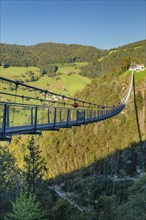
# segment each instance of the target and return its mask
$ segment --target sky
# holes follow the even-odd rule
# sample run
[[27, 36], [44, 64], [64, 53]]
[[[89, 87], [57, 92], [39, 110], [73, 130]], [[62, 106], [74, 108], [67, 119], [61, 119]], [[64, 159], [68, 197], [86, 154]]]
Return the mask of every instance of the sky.
[[146, 39], [146, 0], [105, 0], [100, 1], [98, 0], [65, 0], [67, 1], [60, 0], [56, 1], [44, 0], [20, 0], [16, 1], [12, 0], [0, 0], [0, 42], [3, 43], [26, 45], [32, 45], [44, 42], [51, 42], [71, 44], [77, 44], [94, 46], [94, 47], [102, 49], [109, 49], [113, 48], [134, 42]]

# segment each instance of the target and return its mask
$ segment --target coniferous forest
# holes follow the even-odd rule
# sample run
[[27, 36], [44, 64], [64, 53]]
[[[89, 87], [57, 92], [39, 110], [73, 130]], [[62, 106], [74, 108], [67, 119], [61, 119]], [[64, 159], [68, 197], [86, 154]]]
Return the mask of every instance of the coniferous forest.
[[[140, 127], [141, 139], [139, 135], [136, 120], [136, 115], [134, 105], [134, 94], [132, 93], [127, 107], [118, 115], [108, 120], [69, 129], [60, 129], [59, 132], [45, 131], [40, 136], [24, 135], [13, 136], [11, 143], [0, 143], [0, 219], [9, 220], [117, 220], [142, 220], [146, 219], [146, 70], [143, 71], [135, 73], [136, 100], [138, 116]], [[40, 44], [33, 46], [23, 46], [0, 44], [1, 53], [0, 62], [4, 69], [13, 66], [34, 66], [40, 68], [41, 71], [48, 71], [51, 64], [56, 66], [60, 63], [88, 62], [80, 70], [79, 74], [92, 79], [91, 83], [85, 86], [83, 90], [75, 94], [76, 98], [101, 105], [115, 105], [123, 100], [127, 92], [131, 74], [128, 70], [132, 62], [139, 64], [143, 63], [146, 67], [146, 41], [140, 41], [131, 44], [109, 50], [103, 50], [88, 46], [59, 44], [51, 43]]]

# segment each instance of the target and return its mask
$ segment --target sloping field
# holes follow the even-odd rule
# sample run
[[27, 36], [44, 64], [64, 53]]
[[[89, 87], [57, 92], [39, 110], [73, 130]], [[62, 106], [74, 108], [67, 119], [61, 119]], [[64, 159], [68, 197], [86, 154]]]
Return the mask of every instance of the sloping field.
[[[142, 70], [144, 71], [134, 71], [135, 82], [138, 83], [139, 81], [146, 80], [146, 70]], [[120, 76], [124, 78], [127, 77], [129, 75], [131, 75], [131, 71], [126, 71], [125, 73]]]
[[[58, 65], [59, 67], [56, 76], [52, 77], [47, 77], [49, 76], [45, 75], [42, 77], [40, 75], [40, 70], [36, 67], [12, 67], [6, 68], [0, 67], [0, 76], [14, 80], [21, 80], [25, 83], [33, 86], [61, 94], [72, 96], [76, 93], [74, 92], [81, 91], [85, 86], [85, 85], [91, 82], [91, 80], [86, 77], [79, 75], [81, 65], [82, 66], [87, 64], [85, 63], [78, 63], [74, 64], [68, 64]], [[4, 83], [0, 83], [0, 90], [4, 92], [16, 94], [16, 91], [12, 89], [8, 83], [6, 84]], [[17, 92], [17, 94], [22, 94], [25, 96], [35, 96], [35, 94], [29, 90], [28, 89], [24, 90], [20, 87]], [[40, 78], [36, 81], [30, 82], [25, 81], [28, 76], [29, 71], [33, 72], [35, 76], [37, 76]], [[4, 95], [0, 97], [3, 99], [1, 100], [5, 100], [9, 101], [13, 99]], [[18, 97], [17, 101], [21, 101]]]

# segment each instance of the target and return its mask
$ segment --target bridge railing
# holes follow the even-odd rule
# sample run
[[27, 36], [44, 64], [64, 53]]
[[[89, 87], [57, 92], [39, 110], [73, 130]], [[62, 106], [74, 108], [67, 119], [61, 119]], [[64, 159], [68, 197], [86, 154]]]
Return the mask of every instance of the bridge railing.
[[4, 105], [0, 105], [0, 128], [2, 128], [3, 120], [3, 115], [4, 109]]
[[0, 103], [0, 116], [1, 120], [0, 121], [0, 129], [4, 123], [5, 120], [6, 124], [6, 127], [20, 126], [23, 125], [31, 125], [32, 121], [31, 120], [32, 108], [31, 106], [27, 106], [22, 104], [4, 103]]
[[49, 130], [62, 128], [76, 126], [74, 125], [79, 125], [102, 120], [109, 118], [119, 113], [124, 108], [124, 104], [117, 107], [100, 109], [93, 109], [85, 108], [81, 109], [77, 108], [70, 108], [53, 106], [37, 105], [17, 103], [8, 103], [0, 102], [0, 139], [16, 134], [36, 132], [44, 130]]

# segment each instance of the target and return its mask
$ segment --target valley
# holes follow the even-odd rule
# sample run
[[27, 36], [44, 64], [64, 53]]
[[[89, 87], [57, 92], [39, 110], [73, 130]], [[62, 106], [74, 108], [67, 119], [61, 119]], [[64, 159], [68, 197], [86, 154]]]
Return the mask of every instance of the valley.
[[[146, 86], [146, 70], [135, 72], [135, 78], [136, 98], [138, 117], [140, 123], [141, 141], [139, 138], [137, 127], [133, 93], [132, 91], [127, 107], [118, 115], [110, 119], [92, 124], [74, 127], [70, 129], [62, 129], [58, 132], [48, 131], [44, 131], [41, 136], [23, 135], [14, 136], [10, 144], [6, 143], [0, 145], [0, 156], [1, 160], [0, 167], [0, 174], [1, 186], [0, 184], [1, 201], [3, 198], [3, 204], [0, 210], [2, 214], [12, 210], [12, 206], [9, 200], [16, 201], [17, 196], [23, 187], [31, 195], [36, 195], [40, 210], [45, 210], [43, 219], [58, 220], [130, 220], [134, 217], [136, 219], [142, 220], [146, 218], [145, 206], [146, 196], [145, 188], [146, 178]], [[128, 70], [129, 66], [134, 59], [138, 62], [144, 63], [145, 56], [144, 49], [145, 41], [141, 41], [119, 48], [114, 49], [116, 53], [108, 51], [100, 57], [95, 57], [91, 60], [85, 61], [85, 54], [82, 54], [83, 60], [79, 62], [67, 63], [62, 63], [55, 62], [50, 65], [59, 67], [53, 74], [49, 71], [42, 76], [42, 67], [11, 67], [11, 65], [7, 68], [1, 67], [1, 74], [7, 78], [22, 80], [29, 77], [33, 79], [38, 75], [38, 80], [24, 83], [63, 94], [72, 96], [99, 105], [107, 105], [112, 106], [123, 101], [127, 93], [131, 72]], [[2, 83], [1, 88], [6, 92], [16, 93], [15, 89], [9, 87], [10, 85]], [[21, 90], [19, 91], [26, 95], [30, 94], [34, 96], [33, 91]], [[24, 194], [19, 200], [19, 204], [27, 199]], [[13, 99], [8, 100], [5, 96], [1, 96], [1, 100], [13, 101]], [[96, 67], [100, 73], [95, 77], [95, 71]], [[127, 56], [128, 50], [132, 51], [131, 57]], [[47, 64], [43, 69], [47, 71]], [[18, 98], [18, 101], [23, 101]]]

